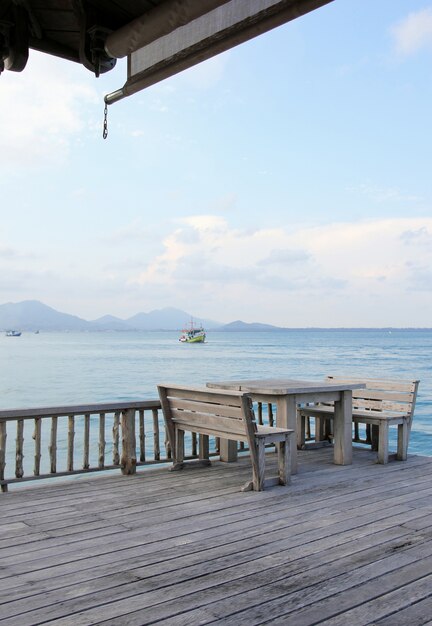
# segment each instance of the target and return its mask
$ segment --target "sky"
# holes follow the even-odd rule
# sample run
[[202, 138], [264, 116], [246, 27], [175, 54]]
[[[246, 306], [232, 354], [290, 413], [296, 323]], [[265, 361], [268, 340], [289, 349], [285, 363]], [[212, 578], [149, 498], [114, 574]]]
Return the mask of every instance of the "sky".
[[432, 0], [336, 0], [332, 3], [109, 107], [107, 140], [102, 140], [103, 96], [119, 88], [127, 80], [125, 63], [97, 79], [82, 66], [32, 51], [23, 73], [4, 72], [0, 79], [0, 303], [36, 299], [59, 310], [93, 320], [108, 313], [125, 319], [139, 312], [168, 307], [181, 308], [197, 318], [209, 318], [224, 323], [239, 319], [288, 327], [432, 327]]

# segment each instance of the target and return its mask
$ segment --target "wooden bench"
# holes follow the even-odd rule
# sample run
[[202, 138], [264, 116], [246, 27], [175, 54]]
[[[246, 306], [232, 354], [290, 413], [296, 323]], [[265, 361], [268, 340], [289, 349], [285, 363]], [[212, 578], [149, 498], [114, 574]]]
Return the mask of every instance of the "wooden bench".
[[[365, 389], [353, 390], [353, 414], [354, 432], [353, 441], [370, 444], [373, 449], [378, 451], [378, 463], [387, 463], [389, 459], [389, 427], [396, 424], [398, 428], [397, 448], [396, 459], [406, 461], [409, 438], [416, 400], [419, 381], [389, 380], [381, 380], [362, 378], [349, 378], [329, 376], [325, 380], [333, 382], [358, 382], [365, 383]], [[333, 410], [332, 404], [318, 404], [313, 406], [306, 406], [298, 409], [297, 427], [298, 433], [297, 442], [300, 447], [306, 447], [306, 430], [310, 428], [309, 419], [315, 417], [315, 443], [331, 439]], [[366, 438], [362, 439], [359, 434], [359, 424], [366, 424]]]
[[[173, 458], [173, 470], [184, 468], [184, 431], [199, 433], [199, 459], [205, 464], [210, 464], [208, 437], [214, 436], [233, 441], [242, 441], [248, 443], [252, 467], [252, 480], [247, 482], [242, 491], [252, 490], [261, 491], [265, 487], [276, 484], [287, 485], [290, 481], [290, 452], [289, 437], [293, 435], [293, 430], [257, 425], [254, 414], [251, 396], [245, 393], [230, 391], [215, 391], [203, 388], [174, 385], [159, 385], [158, 389]], [[278, 477], [265, 480], [265, 444], [277, 444], [278, 456]]]

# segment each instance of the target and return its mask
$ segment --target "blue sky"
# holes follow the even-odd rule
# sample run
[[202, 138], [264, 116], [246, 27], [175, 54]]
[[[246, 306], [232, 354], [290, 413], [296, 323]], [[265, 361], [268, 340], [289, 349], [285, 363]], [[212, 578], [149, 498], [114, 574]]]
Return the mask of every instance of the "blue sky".
[[432, 326], [432, 160], [431, 156], [432, 44], [432, 2], [428, 0], [336, 0], [326, 6], [110, 107], [108, 140], [102, 141], [103, 95], [125, 83], [125, 64], [119, 63], [114, 71], [97, 79], [83, 67], [33, 52], [24, 73], [5, 72], [0, 79], [0, 302], [38, 299], [58, 309], [92, 319], [108, 313], [123, 317], [165, 306], [179, 306], [195, 316], [227, 322], [237, 318], [289, 326]]

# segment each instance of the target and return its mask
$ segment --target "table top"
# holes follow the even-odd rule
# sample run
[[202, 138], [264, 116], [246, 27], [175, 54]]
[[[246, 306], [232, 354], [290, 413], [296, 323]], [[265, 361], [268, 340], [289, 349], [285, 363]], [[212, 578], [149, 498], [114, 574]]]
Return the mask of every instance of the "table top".
[[334, 383], [323, 381], [310, 381], [287, 379], [283, 378], [279, 379], [267, 379], [223, 381], [210, 382], [206, 383], [206, 387], [235, 391], [241, 391], [259, 394], [278, 395], [292, 395], [308, 393], [320, 393], [328, 391], [344, 391], [365, 388], [365, 384], [359, 383]]

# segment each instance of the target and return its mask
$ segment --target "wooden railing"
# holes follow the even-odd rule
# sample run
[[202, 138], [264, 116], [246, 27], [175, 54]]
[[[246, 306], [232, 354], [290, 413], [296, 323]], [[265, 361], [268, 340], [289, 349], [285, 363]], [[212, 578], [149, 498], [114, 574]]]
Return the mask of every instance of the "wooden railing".
[[[171, 456], [159, 400], [130, 402], [116, 402], [82, 405], [26, 409], [0, 410], [0, 492], [7, 492], [9, 484], [33, 480], [118, 469], [124, 474], [136, 473], [136, 467], [168, 462]], [[188, 448], [185, 459], [198, 458], [197, 435], [193, 432], [187, 442]], [[257, 423], [273, 423], [272, 405], [268, 405], [267, 414], [263, 419], [263, 407], [260, 402], [257, 406]], [[219, 454], [219, 439], [213, 438], [210, 447], [210, 456]], [[247, 447], [241, 442], [238, 449], [247, 451]]]
[[0, 488], [3, 493], [11, 483], [120, 468], [123, 474], [134, 474], [137, 466], [168, 462], [170, 454], [159, 400], [112, 403], [0, 411]]

